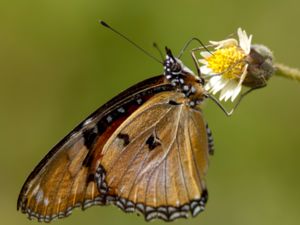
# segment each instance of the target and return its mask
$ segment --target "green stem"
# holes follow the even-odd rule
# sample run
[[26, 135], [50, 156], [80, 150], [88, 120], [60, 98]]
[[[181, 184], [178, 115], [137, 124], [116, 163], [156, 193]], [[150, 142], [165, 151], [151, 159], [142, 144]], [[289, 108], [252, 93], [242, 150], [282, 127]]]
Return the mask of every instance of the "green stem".
[[300, 83], [300, 70], [297, 70], [299, 69], [289, 67], [283, 64], [278, 63], [276, 64], [275, 65], [276, 70], [275, 74], [276, 76], [280, 76], [285, 77], [290, 79], [299, 81]]

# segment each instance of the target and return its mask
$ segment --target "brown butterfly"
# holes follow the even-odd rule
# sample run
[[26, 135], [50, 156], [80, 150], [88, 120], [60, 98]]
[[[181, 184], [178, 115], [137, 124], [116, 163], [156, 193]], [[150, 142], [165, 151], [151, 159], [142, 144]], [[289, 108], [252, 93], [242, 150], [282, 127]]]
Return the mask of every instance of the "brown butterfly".
[[208, 196], [204, 178], [207, 171], [209, 154], [213, 153], [213, 142], [211, 132], [204, 120], [199, 106], [208, 95], [203, 88], [203, 80], [195, 75], [176, 58], [172, 54], [170, 50], [166, 48], [167, 55], [164, 64], [164, 75], [156, 76], [141, 82], [123, 92], [98, 109], [72, 131], [49, 152], [31, 173], [23, 186], [18, 199], [17, 208], [22, 212], [28, 214], [29, 218], [36, 218], [40, 221], [49, 222], [56, 218], [62, 218], [71, 214], [73, 208], [78, 207], [85, 209], [93, 205], [99, 205], [114, 204], [126, 212], [138, 211], [144, 215], [147, 221], [157, 218], [167, 221], [171, 221], [181, 217], [195, 216], [204, 209]]

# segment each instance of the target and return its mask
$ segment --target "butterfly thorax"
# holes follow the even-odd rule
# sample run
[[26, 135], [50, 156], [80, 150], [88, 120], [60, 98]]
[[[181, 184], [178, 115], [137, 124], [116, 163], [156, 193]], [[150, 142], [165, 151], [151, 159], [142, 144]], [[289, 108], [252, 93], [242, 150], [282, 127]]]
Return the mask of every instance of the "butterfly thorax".
[[185, 101], [189, 106], [194, 107], [202, 103], [202, 101], [207, 97], [206, 92], [204, 88], [203, 89], [203, 84], [202, 80], [198, 77], [187, 67], [178, 59], [174, 57], [170, 51], [167, 51], [166, 59], [164, 63], [164, 74], [166, 78], [172, 85], [176, 87], [178, 91], [183, 93], [185, 97]]

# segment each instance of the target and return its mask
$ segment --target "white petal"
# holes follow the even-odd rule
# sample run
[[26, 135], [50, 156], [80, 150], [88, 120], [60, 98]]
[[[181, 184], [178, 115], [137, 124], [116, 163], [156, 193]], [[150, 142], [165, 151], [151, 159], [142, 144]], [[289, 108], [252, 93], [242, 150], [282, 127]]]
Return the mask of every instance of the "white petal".
[[232, 89], [229, 89], [226, 94], [225, 97], [224, 101], [226, 102], [232, 95], [233, 91]]
[[219, 45], [220, 41], [209, 41], [210, 44], [215, 45]]
[[239, 39], [239, 46], [243, 49], [246, 54], [249, 54], [250, 53], [251, 45], [252, 35], [248, 36], [250, 37], [248, 38], [246, 31], [241, 29], [242, 28], [238, 28], [238, 31], [237, 31]]
[[231, 39], [227, 39], [220, 41], [211, 41], [209, 42], [213, 45], [216, 45], [215, 49], [218, 49], [227, 47], [235, 45], [236, 47], [238, 44], [238, 43], [236, 39], [230, 38]]
[[207, 65], [208, 63], [208, 61], [204, 59], [198, 59], [198, 62], [202, 64]]
[[221, 78], [222, 80], [221, 76], [214, 76], [210, 78], [210, 79], [205, 86], [205, 89], [208, 91], [213, 91], [214, 87], [220, 82]]
[[221, 76], [214, 76], [210, 78], [209, 82], [212, 87], [214, 87], [217, 82], [219, 82], [220, 79], [222, 79]]
[[233, 92], [231, 97], [231, 101], [233, 102], [239, 94], [241, 92], [242, 86], [243, 85], [238, 85]]
[[200, 54], [203, 58], [207, 58], [211, 56], [212, 54], [210, 52], [206, 51], [201, 51]]
[[236, 33], [238, 33], [239, 41], [239, 45], [245, 52], [247, 49], [247, 45], [248, 41], [247, 43], [248, 37], [246, 36], [245, 38], [245, 34], [244, 31], [240, 28], [238, 28], [238, 32]]
[[234, 91], [238, 84], [235, 80], [230, 80], [227, 84], [222, 90], [220, 96], [220, 100], [221, 102], [224, 98], [224, 101], [226, 101], [232, 96]]
[[225, 87], [229, 80], [227, 79], [222, 78], [217, 82], [216, 82], [214, 86], [212, 88], [212, 90], [211, 90], [214, 95], [219, 92], [219, 91]]
[[247, 44], [248, 48], [249, 49], [245, 50], [246, 54], [249, 54], [251, 50], [251, 49], [252, 35], [250, 35], [248, 39], [248, 43]]
[[234, 93], [234, 92], [238, 86], [239, 86], [237, 81], [235, 80], [231, 80], [229, 84], [228, 85], [228, 90], [229, 88], [228, 95], [225, 97], [227, 97], [226, 102]]
[[203, 66], [202, 67], [201, 65], [200, 70], [202, 74], [208, 75], [212, 74], [212, 70], [205, 65]]
[[244, 37], [244, 34], [242, 29], [241, 28], [240, 26], [237, 31], [238, 37], [240, 42], [243, 41]]
[[221, 101], [226, 97], [227, 93], [228, 90], [226, 86], [222, 89], [219, 99]]
[[222, 101], [226, 96], [229, 90], [227, 85], [229, 84], [227, 84], [222, 90], [220, 94], [219, 100]]

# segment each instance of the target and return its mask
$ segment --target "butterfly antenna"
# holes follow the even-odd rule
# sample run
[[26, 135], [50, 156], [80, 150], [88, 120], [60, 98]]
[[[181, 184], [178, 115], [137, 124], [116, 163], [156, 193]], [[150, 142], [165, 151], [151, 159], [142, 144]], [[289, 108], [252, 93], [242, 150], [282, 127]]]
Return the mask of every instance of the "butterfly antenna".
[[200, 44], [201, 48], [203, 48], [211, 54], [213, 55], [213, 54], [201, 40], [195, 37], [192, 38], [186, 42], [183, 48], [182, 48], [178, 57], [179, 59], [181, 58], [183, 54], [192, 42], [196, 42]]
[[138, 49], [151, 58], [156, 61], [160, 63], [161, 64], [163, 64], [163, 62], [158, 59], [151, 54], [143, 48], [134, 42], [126, 36], [121, 33], [113, 28], [105, 22], [101, 20], [98, 22], [105, 27], [109, 29], [118, 35], [126, 40]]
[[164, 56], [162, 52], [157, 43], [156, 44], [154, 41], [153, 46], [159, 53], [161, 57], [162, 61], [164, 61]]

